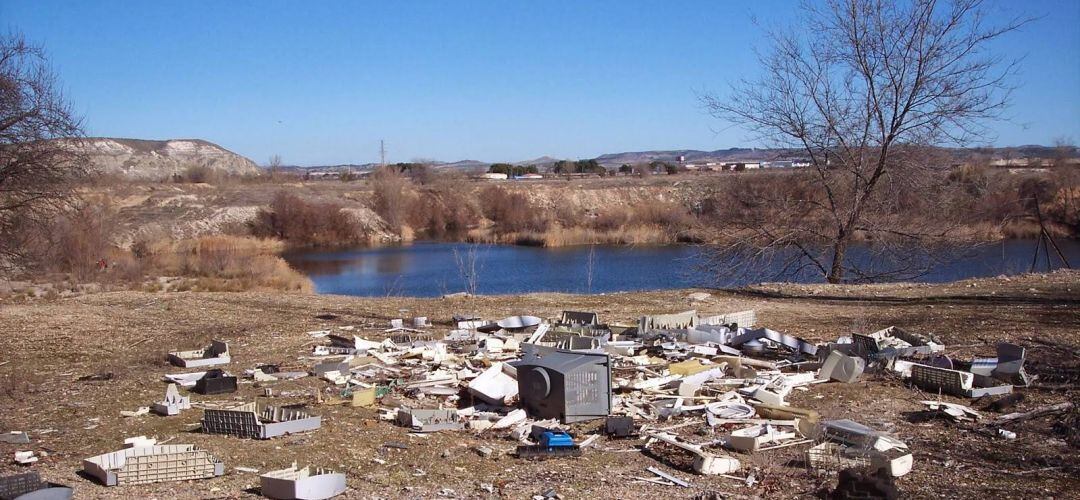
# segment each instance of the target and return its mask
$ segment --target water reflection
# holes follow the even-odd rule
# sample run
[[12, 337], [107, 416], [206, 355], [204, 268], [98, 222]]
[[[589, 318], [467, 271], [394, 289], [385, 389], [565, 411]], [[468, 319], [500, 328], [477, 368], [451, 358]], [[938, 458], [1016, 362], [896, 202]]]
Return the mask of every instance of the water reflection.
[[[484, 294], [515, 294], [545, 291], [594, 293], [723, 285], [735, 286], [779, 279], [781, 261], [753, 263], [736, 259], [726, 263], [740, 271], [719, 281], [715, 273], [707, 271], [709, 262], [696, 246], [597, 246], [592, 253], [588, 247], [549, 249], [530, 247], [480, 245], [477, 249], [478, 292]], [[295, 253], [285, 256], [290, 265], [311, 277], [318, 292], [362, 296], [434, 296], [466, 289], [465, 283], [453, 252], [466, 253], [472, 245], [456, 243], [420, 243], [409, 246], [344, 251]], [[1035, 241], [1013, 240], [979, 247], [964, 256], [936, 264], [918, 281], [939, 282], [974, 277], [1026, 272], [1031, 264]], [[1080, 262], [1080, 241], [1063, 241], [1059, 243], [1070, 262]], [[867, 248], [852, 248], [853, 257], [869, 261], [880, 258]], [[819, 273], [803, 272], [794, 280], [804, 282], [820, 281]], [[1040, 270], [1046, 267], [1040, 260]]]

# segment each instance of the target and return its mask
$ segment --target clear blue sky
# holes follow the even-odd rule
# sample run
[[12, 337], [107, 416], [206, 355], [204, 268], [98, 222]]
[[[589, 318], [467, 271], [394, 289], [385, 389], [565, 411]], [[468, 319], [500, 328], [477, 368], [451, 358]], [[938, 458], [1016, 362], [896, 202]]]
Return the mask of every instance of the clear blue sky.
[[[305, 165], [377, 161], [379, 139], [386, 139], [390, 161], [417, 159], [513, 161], [548, 155], [564, 158], [589, 158], [603, 153], [655, 149], [715, 149], [746, 145], [747, 134], [705, 115], [695, 97], [701, 90], [723, 90], [729, 82], [757, 72], [753, 50], [765, 43], [752, 15], [765, 23], [783, 22], [793, 14], [794, 1], [663, 1], [557, 2], [473, 1], [283, 2], [255, 1], [175, 2], [0, 0], [0, 28], [19, 31], [47, 48], [70, 96], [92, 135], [144, 138], [204, 138], [265, 164], [271, 154], [280, 154], [286, 163]], [[1009, 122], [996, 124], [997, 145], [1048, 144], [1060, 136], [1080, 142], [1080, 0], [994, 3], [998, 14], [1015, 14], [1022, 8], [1045, 17], [998, 46], [1006, 56], [1027, 56]]]

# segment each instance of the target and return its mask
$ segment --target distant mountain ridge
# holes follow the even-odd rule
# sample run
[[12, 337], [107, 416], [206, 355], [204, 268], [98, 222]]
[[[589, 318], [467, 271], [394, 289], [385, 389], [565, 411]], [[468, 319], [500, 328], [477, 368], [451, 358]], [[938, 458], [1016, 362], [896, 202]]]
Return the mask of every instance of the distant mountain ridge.
[[[768, 148], [744, 148], [736, 147], [711, 151], [687, 149], [671, 150], [651, 150], [602, 154], [594, 158], [604, 167], [615, 168], [624, 164], [637, 164], [659, 161], [675, 163], [681, 155], [686, 163], [713, 161], [721, 162], [742, 160], [755, 161], [772, 161], [804, 158], [806, 156], [800, 149]], [[962, 161], [977, 158], [993, 159], [1012, 158], [1052, 158], [1061, 153], [1058, 147], [1037, 145], [1021, 145], [1023, 146], [984, 148], [944, 148], [943, 150], [956, 160]], [[437, 161], [430, 163], [433, 168], [440, 169], [478, 170], [486, 168], [493, 163], [474, 160], [464, 160], [455, 162], [445, 162]], [[349, 165], [294, 167], [299, 169], [332, 171], [348, 168], [361, 171], [378, 168], [377, 162], [358, 165]], [[549, 156], [543, 156], [532, 160], [516, 161], [498, 161], [518, 165], [535, 165], [541, 168], [549, 167], [560, 160]], [[1064, 153], [1069, 157], [1080, 157], [1080, 148], [1068, 145]]]
[[[183, 174], [193, 167], [203, 167], [217, 170], [228, 175], [255, 175], [263, 170], [249, 159], [206, 140], [194, 139], [147, 140], [141, 139], [95, 137], [79, 140], [79, 147], [89, 157], [93, 170], [147, 180], [164, 179]], [[610, 169], [625, 164], [637, 164], [658, 161], [675, 163], [682, 157], [685, 162], [765, 161], [803, 158], [803, 154], [798, 149], [741, 148], [729, 148], [710, 151], [687, 149], [638, 151], [603, 154], [594, 158], [602, 165]], [[1063, 153], [1072, 158], [1080, 157], [1080, 149], [1071, 145], [1063, 149], [1053, 146], [1024, 145], [1004, 148], [959, 148], [943, 149], [953, 158], [960, 161], [974, 159], [1052, 158]], [[310, 166], [282, 166], [284, 170], [300, 172], [338, 172], [348, 170], [361, 172], [373, 170], [378, 167], [378, 163]], [[486, 170], [493, 162], [473, 160], [462, 160], [453, 162], [429, 161], [432, 168], [439, 170], [455, 170], [473, 172]], [[549, 156], [542, 156], [531, 160], [508, 162], [517, 165], [535, 165], [544, 170], [560, 160]]]

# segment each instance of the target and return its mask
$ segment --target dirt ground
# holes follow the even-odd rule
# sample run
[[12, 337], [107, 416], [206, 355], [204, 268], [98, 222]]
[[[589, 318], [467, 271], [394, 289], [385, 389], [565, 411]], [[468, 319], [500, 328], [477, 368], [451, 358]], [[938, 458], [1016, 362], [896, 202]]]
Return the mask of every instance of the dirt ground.
[[[417, 438], [391, 423], [376, 420], [375, 410], [315, 404], [314, 392], [327, 390], [328, 383], [312, 378], [273, 383], [274, 391], [298, 396], [276, 399], [278, 403], [308, 402], [324, 418], [321, 430], [262, 442], [197, 432], [201, 410], [186, 411], [175, 417], [121, 417], [119, 412], [149, 405], [163, 396], [162, 374], [183, 371], [165, 363], [166, 351], [201, 347], [214, 337], [230, 342], [233, 374], [263, 363], [278, 363], [285, 369], [307, 369], [311, 345], [325, 341], [311, 338], [305, 331], [355, 324], [370, 339], [394, 317], [427, 316], [444, 332], [453, 313], [474, 312], [490, 319], [524, 313], [553, 318], [563, 309], [597, 311], [604, 322], [632, 321], [642, 314], [696, 309], [705, 314], [756, 308], [760, 325], [820, 342], [856, 331], [871, 331], [891, 325], [940, 337], [950, 356], [962, 358], [993, 354], [995, 342], [1006, 340], [1028, 347], [1028, 370], [1050, 388], [1018, 389], [1025, 399], [1009, 411], [1022, 411], [1061, 401], [1080, 403], [1080, 271], [1049, 274], [977, 280], [940, 285], [763, 285], [740, 291], [712, 291], [710, 300], [691, 303], [688, 290], [583, 296], [556, 294], [445, 299], [365, 298], [272, 293], [112, 292], [52, 300], [15, 298], [0, 303], [0, 330], [5, 334], [0, 356], [0, 431], [25, 430], [32, 436], [30, 445], [0, 444], [3, 475], [23, 470], [10, 461], [15, 450], [33, 450], [45, 456], [32, 467], [48, 480], [74, 486], [77, 498], [257, 498], [258, 474], [238, 472], [236, 466], [269, 471], [295, 462], [333, 468], [348, 474], [347, 498], [529, 497], [552, 489], [566, 498], [692, 497], [706, 495], [782, 498], [813, 496], [836, 479], [815, 476], [801, 464], [805, 445], [740, 456], [743, 477], [751, 471], [760, 482], [751, 488], [734, 479], [693, 475], [676, 453], [644, 454], [636, 449], [641, 441], [601, 439], [580, 458], [522, 461], [508, 454], [517, 444], [501, 436], [448, 431]], [[816, 409], [827, 418], [849, 418], [896, 435], [914, 451], [914, 471], [896, 482], [906, 498], [1077, 498], [1080, 485], [1080, 443], [1077, 413], [1048, 417], [1013, 426], [1016, 440], [995, 439], [943, 420], [919, 420], [920, 400], [935, 398], [885, 375], [866, 375], [854, 384], [817, 384], [788, 398], [792, 404]], [[83, 458], [119, 449], [124, 438], [145, 434], [174, 444], [195, 443], [225, 462], [225, 476], [201, 481], [108, 488], [78, 475]], [[688, 489], [631, 482], [653, 465], [692, 483]], [[264, 390], [246, 382], [235, 395], [193, 396], [193, 401], [251, 401]], [[679, 431], [704, 442], [713, 431], [702, 423]], [[80, 376], [111, 373], [111, 381], [79, 381]], [[578, 436], [593, 432], [599, 422], [576, 425]], [[473, 448], [481, 444], [497, 451], [484, 459]], [[944, 396], [943, 400], [983, 407], [984, 403]], [[324, 321], [315, 316], [332, 312], [338, 318]], [[386, 448], [387, 443], [405, 444], [406, 449]]]

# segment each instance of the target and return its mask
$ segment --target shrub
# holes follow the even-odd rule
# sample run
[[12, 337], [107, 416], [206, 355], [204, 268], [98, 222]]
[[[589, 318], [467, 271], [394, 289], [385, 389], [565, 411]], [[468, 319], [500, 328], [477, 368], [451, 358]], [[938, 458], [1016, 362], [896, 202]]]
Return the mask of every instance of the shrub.
[[355, 245], [363, 243], [363, 236], [357, 222], [337, 204], [306, 201], [295, 195], [282, 191], [276, 194], [269, 209], [260, 210], [255, 219], [250, 225], [251, 234], [257, 237], [282, 239], [293, 246], [304, 247], [326, 247]]
[[112, 238], [118, 227], [116, 215], [107, 200], [97, 200], [82, 203], [74, 209], [56, 217], [51, 227], [38, 241], [42, 246], [39, 252], [43, 266], [47, 271], [69, 273], [79, 280], [86, 280], [108, 265], [110, 254], [115, 248]]
[[207, 166], [199, 165], [191, 165], [182, 173], [174, 176], [174, 181], [184, 183], [216, 183], [222, 180], [223, 174], [218, 170]]
[[382, 218], [393, 233], [401, 235], [407, 220], [411, 198], [409, 191], [409, 182], [399, 170], [389, 167], [377, 169], [371, 176], [372, 198], [372, 210]]
[[523, 193], [511, 192], [498, 186], [490, 186], [480, 194], [483, 215], [494, 223], [498, 231], [506, 233], [531, 231], [542, 232], [546, 230], [549, 222], [545, 214], [532, 205], [528, 198]]

